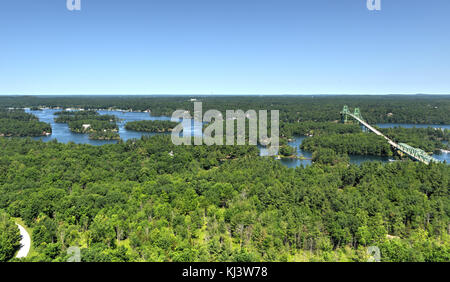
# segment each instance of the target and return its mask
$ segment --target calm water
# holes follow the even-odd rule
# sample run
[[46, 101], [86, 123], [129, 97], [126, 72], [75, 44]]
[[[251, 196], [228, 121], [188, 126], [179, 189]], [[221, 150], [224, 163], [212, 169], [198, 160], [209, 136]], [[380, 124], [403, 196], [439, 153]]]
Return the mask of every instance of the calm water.
[[[355, 164], [359, 164], [365, 161], [381, 161], [386, 162], [390, 159], [387, 157], [370, 156], [354, 155], [350, 155], [350, 162]], [[312, 157], [312, 152], [304, 151], [300, 149], [301, 142], [307, 137], [301, 136], [295, 136], [295, 140], [291, 142], [288, 142], [288, 144], [297, 150], [297, 156], [303, 156], [309, 159]], [[287, 158], [283, 158], [279, 161], [287, 167], [294, 168], [301, 165], [305, 166], [311, 164], [311, 160], [291, 159]], [[261, 156], [267, 156], [267, 149], [263, 147], [260, 148]]]
[[[47, 109], [40, 111], [31, 111], [27, 108], [26, 111], [35, 115], [42, 121], [50, 124], [52, 128], [52, 134], [44, 137], [35, 137], [32, 139], [41, 139], [46, 142], [56, 138], [59, 142], [66, 143], [72, 141], [75, 143], [84, 144], [99, 145], [117, 143], [117, 140], [90, 140], [87, 134], [72, 133], [66, 123], [56, 123], [54, 120], [55, 116], [54, 113], [62, 110]], [[138, 132], [125, 129], [125, 124], [130, 121], [151, 120], [170, 120], [170, 117], [160, 116], [151, 116], [150, 113], [140, 112], [131, 112], [113, 111], [101, 110], [97, 112], [102, 115], [115, 115], [119, 120], [117, 124], [119, 128], [119, 134], [122, 140], [126, 141], [126, 140], [134, 138], [141, 138], [141, 136], [152, 136], [161, 133]], [[191, 130], [193, 135], [197, 135], [200, 130], [201, 133], [201, 127], [196, 127], [192, 126]]]
[[[87, 134], [82, 134], [72, 133], [69, 129], [68, 124], [54, 123], [54, 113], [61, 110], [46, 109], [39, 111], [31, 111], [27, 108], [26, 111], [35, 115], [42, 121], [51, 124], [52, 130], [52, 135], [43, 137], [35, 137], [32, 139], [41, 139], [46, 142], [55, 139], [63, 143], [67, 143], [71, 141], [75, 143], [97, 145], [101, 145], [119, 142], [115, 140], [90, 140]], [[156, 117], [144, 112], [132, 112], [112, 111], [100, 110], [99, 114], [115, 115], [119, 120], [117, 123], [119, 127], [119, 135], [123, 141], [134, 138], [141, 138], [141, 136], [152, 136], [160, 133], [137, 132], [124, 129], [126, 123], [131, 121], [148, 120], [170, 120], [170, 117]], [[386, 162], [390, 159], [387, 157], [367, 156], [355, 155], [350, 155], [350, 163], [360, 164], [365, 161], [381, 161]], [[415, 127], [419, 127], [424, 128], [429, 127], [450, 129], [450, 125], [436, 125], [396, 124], [377, 124], [380, 128], [397, 127], [404, 127], [408, 128]], [[287, 143], [296, 149], [298, 157], [302, 155], [307, 158], [311, 158], [313, 153], [302, 151], [299, 147], [305, 137], [303, 136], [296, 136], [294, 141]], [[296, 167], [302, 165], [310, 165], [312, 160], [288, 159], [281, 159], [280, 162], [287, 167]], [[444, 153], [439, 155], [432, 155], [438, 160], [450, 162], [450, 154]], [[197, 136], [201, 135], [202, 126], [197, 126], [191, 125], [191, 134]], [[267, 149], [260, 146], [260, 156], [267, 156]]]

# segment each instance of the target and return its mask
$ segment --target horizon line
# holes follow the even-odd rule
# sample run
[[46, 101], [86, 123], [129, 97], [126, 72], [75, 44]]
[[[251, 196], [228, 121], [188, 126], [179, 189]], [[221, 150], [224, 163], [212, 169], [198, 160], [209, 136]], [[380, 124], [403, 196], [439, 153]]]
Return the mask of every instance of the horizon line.
[[450, 91], [449, 93], [431, 94], [433, 93], [416, 93], [412, 94], [408, 93], [391, 93], [369, 94], [360, 93], [358, 94], [340, 94], [336, 93], [328, 94], [330, 93], [306, 94], [263, 94], [259, 93], [249, 94], [225, 94], [221, 93], [207, 94], [196, 94], [182, 93], [160, 94], [122, 94], [118, 93], [110, 94], [0, 94], [0, 97], [13, 96], [402, 96], [445, 96], [450, 95]]

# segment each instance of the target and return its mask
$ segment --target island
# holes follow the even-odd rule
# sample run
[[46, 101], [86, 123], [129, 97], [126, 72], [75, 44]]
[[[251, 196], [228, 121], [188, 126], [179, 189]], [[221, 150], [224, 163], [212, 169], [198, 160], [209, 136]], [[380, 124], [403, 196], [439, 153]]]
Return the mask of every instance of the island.
[[119, 140], [120, 136], [118, 133], [118, 127], [116, 123], [117, 119], [114, 115], [101, 115], [97, 112], [92, 110], [81, 111], [64, 111], [56, 112], [55, 115], [56, 115], [55, 122], [62, 123], [67, 123], [71, 131], [75, 133], [89, 134], [89, 139], [94, 140]]
[[179, 123], [166, 120], [145, 120], [141, 121], [135, 121], [129, 122], [125, 125], [125, 129], [129, 130], [145, 132], [151, 132], [160, 133], [169, 132], [173, 130], [173, 128]]
[[23, 110], [18, 110], [0, 109], [0, 137], [31, 137], [46, 136], [52, 134], [52, 129], [50, 124], [44, 122], [40, 122], [38, 118], [31, 114], [27, 113]]

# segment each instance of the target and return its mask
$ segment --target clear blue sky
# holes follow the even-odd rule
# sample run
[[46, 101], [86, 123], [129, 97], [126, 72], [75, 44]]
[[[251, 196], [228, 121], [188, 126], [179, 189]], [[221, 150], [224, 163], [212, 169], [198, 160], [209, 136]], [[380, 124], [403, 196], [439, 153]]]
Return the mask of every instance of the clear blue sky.
[[66, 8], [66, 0], [0, 0], [0, 94], [288, 94], [381, 94], [450, 93], [450, 0], [382, 0], [382, 11], [368, 11], [365, 0], [81, 0], [82, 10], [70, 12]]

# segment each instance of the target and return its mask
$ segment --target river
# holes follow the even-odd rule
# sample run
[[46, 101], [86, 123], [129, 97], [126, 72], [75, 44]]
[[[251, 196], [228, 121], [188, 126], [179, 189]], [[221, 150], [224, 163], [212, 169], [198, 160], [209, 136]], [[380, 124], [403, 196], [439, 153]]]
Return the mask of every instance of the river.
[[[279, 161], [284, 165], [292, 168], [303, 165], [303, 166], [312, 164], [311, 163], [312, 152], [304, 151], [300, 149], [301, 142], [307, 137], [303, 136], [295, 136], [295, 140], [291, 142], [288, 142], [288, 144], [297, 150], [297, 156], [303, 156], [308, 159], [301, 160], [303, 159], [283, 158]], [[389, 157], [370, 156], [360, 155], [349, 155], [350, 159], [350, 163], [359, 164], [365, 161], [378, 161], [387, 162], [389, 161]], [[267, 149], [261, 146], [260, 151], [260, 156], [267, 156]]]
[[[40, 121], [46, 122], [50, 124], [52, 128], [52, 134], [48, 136], [32, 138], [37, 140], [41, 139], [46, 142], [55, 139], [63, 143], [67, 143], [71, 141], [75, 143], [97, 145], [101, 145], [111, 143], [117, 143], [117, 140], [90, 140], [87, 134], [72, 133], [67, 124], [54, 122], [54, 113], [61, 110], [49, 109], [34, 111], [26, 109], [26, 112], [36, 115]], [[151, 114], [146, 112], [130, 112], [116, 111], [98, 110], [99, 114], [106, 115], [104, 114], [114, 115], [120, 120], [117, 123], [119, 127], [119, 134], [121, 139], [125, 141], [129, 139], [155, 135], [160, 133], [151, 133], [131, 131], [125, 129], [125, 124], [130, 121], [149, 120], [170, 120], [170, 117], [162, 116], [151, 116]], [[350, 155], [350, 163], [359, 164], [365, 161], [376, 161], [389, 162], [389, 157], [368, 156], [355, 155]], [[410, 124], [394, 124], [377, 124], [380, 128], [395, 127], [404, 127], [409, 128], [414, 127], [429, 127], [450, 129], [450, 125]], [[299, 147], [302, 141], [306, 137], [302, 136], [296, 136], [294, 141], [287, 143], [296, 149], [299, 156], [302, 155], [307, 158], [311, 158], [313, 153], [302, 151]], [[312, 160], [289, 159], [285, 158], [280, 160], [282, 164], [288, 167], [296, 167], [302, 165], [310, 165]], [[446, 161], [450, 164], [450, 154], [446, 153], [439, 154], [441, 155], [434, 154], [433, 157], [441, 161]], [[191, 127], [193, 135], [201, 135], [201, 127]], [[260, 146], [260, 155], [263, 156], [267, 155], [267, 150]]]
[[[65, 123], [56, 123], [54, 120], [55, 116], [54, 113], [62, 110], [48, 109], [33, 111], [26, 109], [26, 112], [31, 113], [37, 116], [39, 120], [50, 124], [52, 128], [52, 134], [48, 136], [34, 137], [33, 139], [37, 140], [41, 139], [45, 142], [55, 139], [63, 143], [67, 143], [71, 141], [75, 143], [82, 144], [101, 145], [106, 144], [117, 143], [117, 140], [92, 140], [88, 138], [88, 134], [75, 133], [71, 132], [67, 124]], [[119, 129], [118, 133], [121, 139], [125, 141], [129, 139], [137, 138], [141, 138], [141, 136], [151, 136], [162, 133], [138, 132], [125, 129], [125, 124], [130, 121], [151, 120], [170, 120], [170, 117], [162, 116], [151, 116], [150, 113], [142, 112], [131, 112], [115, 111], [99, 110], [98, 113], [102, 115], [115, 115], [120, 120], [117, 122]], [[201, 128], [199, 128], [192, 126], [191, 130], [195, 136]]]

